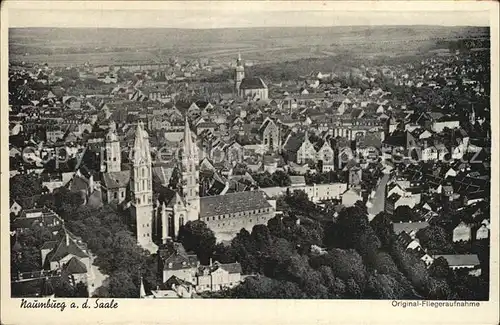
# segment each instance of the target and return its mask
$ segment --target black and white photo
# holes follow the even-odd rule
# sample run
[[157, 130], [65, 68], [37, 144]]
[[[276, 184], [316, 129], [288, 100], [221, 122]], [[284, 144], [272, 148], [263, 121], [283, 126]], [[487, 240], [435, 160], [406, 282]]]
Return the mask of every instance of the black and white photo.
[[10, 277], [10, 297], [28, 299], [96, 298], [170, 299], [300, 299], [393, 301], [393, 308], [430, 301], [487, 302], [490, 298], [492, 237], [498, 217], [493, 210], [497, 193], [492, 192], [493, 139], [499, 140], [492, 126], [492, 84], [490, 12], [486, 11], [372, 11], [296, 10], [283, 4], [280, 10], [239, 9], [222, 2], [218, 10], [207, 2], [207, 9], [70, 10], [24, 9], [8, 13], [8, 147], [1, 150], [8, 167], [9, 230], [10, 246]]

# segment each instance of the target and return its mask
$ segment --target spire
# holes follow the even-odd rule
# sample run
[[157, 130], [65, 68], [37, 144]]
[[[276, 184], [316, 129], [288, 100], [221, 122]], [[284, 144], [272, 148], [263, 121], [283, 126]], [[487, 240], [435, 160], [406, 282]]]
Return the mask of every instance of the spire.
[[238, 55], [237, 64], [239, 66], [241, 66], [241, 61], [242, 61], [241, 57], [241, 53], [239, 52], [238, 51]]
[[193, 143], [190, 126], [189, 125], [188, 118], [186, 115], [185, 122], [183, 145], [183, 159], [197, 159], [195, 158], [196, 152], [196, 148], [194, 143]]

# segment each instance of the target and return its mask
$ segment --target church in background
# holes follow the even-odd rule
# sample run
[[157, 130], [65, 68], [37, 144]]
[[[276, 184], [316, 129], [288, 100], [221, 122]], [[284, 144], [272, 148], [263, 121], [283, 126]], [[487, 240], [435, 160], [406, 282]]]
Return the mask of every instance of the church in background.
[[138, 244], [151, 253], [157, 253], [159, 245], [176, 240], [180, 228], [189, 221], [202, 220], [213, 231], [218, 241], [229, 241], [243, 228], [249, 231], [257, 224], [264, 224], [276, 214], [273, 202], [269, 200], [264, 192], [259, 190], [231, 193], [220, 195], [200, 197], [199, 188], [199, 168], [200, 162], [197, 145], [195, 141], [187, 118], [185, 118], [184, 133], [179, 154], [172, 161], [180, 175], [179, 179], [169, 186], [162, 185], [153, 189], [153, 163], [148, 134], [142, 122], [138, 123], [135, 132], [134, 144], [129, 153], [129, 168], [122, 168], [120, 159], [121, 151], [115, 125], [111, 123], [104, 144], [105, 151], [101, 159], [101, 191], [104, 202], [113, 203], [128, 208], [137, 236]]
[[241, 55], [239, 55], [237, 60], [237, 64], [235, 70], [235, 93], [240, 97], [244, 99], [253, 100], [268, 100], [268, 87], [261, 78], [255, 77], [245, 77], [245, 69], [241, 59]]

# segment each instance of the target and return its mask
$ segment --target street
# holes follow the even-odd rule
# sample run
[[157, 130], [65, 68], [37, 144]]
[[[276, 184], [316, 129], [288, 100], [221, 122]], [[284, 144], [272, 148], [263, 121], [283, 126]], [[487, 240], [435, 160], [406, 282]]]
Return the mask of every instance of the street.
[[104, 281], [106, 280], [108, 276], [102, 273], [96, 265], [94, 265], [95, 256], [91, 254], [90, 256], [91, 260], [91, 267], [89, 273], [89, 297], [92, 297], [96, 290], [103, 285]]
[[369, 220], [370, 221], [380, 212], [384, 210], [385, 198], [385, 188], [390, 176], [389, 174], [384, 174], [380, 181], [379, 186], [378, 184], [374, 197], [368, 201], [372, 204], [368, 206]]

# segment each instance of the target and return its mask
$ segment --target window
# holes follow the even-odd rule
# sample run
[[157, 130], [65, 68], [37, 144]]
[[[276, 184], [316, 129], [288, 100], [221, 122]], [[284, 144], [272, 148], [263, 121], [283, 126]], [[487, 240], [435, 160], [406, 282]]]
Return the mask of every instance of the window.
[[118, 194], [116, 191], [114, 194], [114, 199], [117, 199], [118, 198]]
[[121, 194], [122, 199], [123, 198], [125, 193], [125, 192], [122, 191]]

